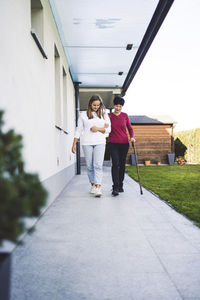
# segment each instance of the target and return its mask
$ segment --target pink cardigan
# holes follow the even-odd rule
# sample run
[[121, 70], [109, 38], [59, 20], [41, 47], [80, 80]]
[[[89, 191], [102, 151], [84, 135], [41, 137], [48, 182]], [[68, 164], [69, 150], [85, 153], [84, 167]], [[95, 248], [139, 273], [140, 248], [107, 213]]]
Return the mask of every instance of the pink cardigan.
[[125, 113], [121, 112], [120, 115], [116, 116], [115, 114], [111, 113], [108, 114], [110, 118], [111, 124], [111, 131], [109, 135], [109, 142], [114, 143], [127, 143], [129, 142], [127, 133], [126, 129], [127, 127], [131, 138], [135, 136], [134, 135], [133, 129], [130, 123], [128, 115]]

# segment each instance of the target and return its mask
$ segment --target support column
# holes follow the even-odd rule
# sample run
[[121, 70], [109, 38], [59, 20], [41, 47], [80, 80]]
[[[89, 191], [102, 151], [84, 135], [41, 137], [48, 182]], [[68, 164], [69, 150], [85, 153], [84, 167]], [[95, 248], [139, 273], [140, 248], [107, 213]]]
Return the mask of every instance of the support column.
[[[75, 98], [76, 114], [76, 127], [78, 124], [78, 120], [80, 108], [79, 91], [79, 86], [80, 82], [76, 82], [74, 83], [75, 89]], [[79, 139], [76, 145], [76, 174], [79, 175], [81, 174], [80, 159], [80, 139]]]

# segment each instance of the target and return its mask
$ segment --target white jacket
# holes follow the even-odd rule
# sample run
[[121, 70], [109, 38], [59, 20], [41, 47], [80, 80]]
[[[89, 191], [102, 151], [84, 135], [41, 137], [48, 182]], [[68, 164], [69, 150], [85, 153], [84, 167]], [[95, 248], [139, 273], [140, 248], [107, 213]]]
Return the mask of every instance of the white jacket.
[[[104, 114], [104, 119], [103, 117], [99, 118], [95, 112], [92, 112], [93, 116], [93, 118], [88, 120], [87, 111], [85, 111], [80, 113], [80, 115], [78, 119], [78, 125], [76, 128], [75, 134], [75, 138], [80, 138], [81, 140], [81, 144], [84, 145], [90, 145], [105, 144], [105, 139], [107, 135], [111, 130], [111, 126], [110, 119], [107, 113]], [[105, 128], [105, 133], [97, 132], [93, 132], [89, 129], [94, 126], [103, 128], [106, 123], [110, 126], [107, 128]]]

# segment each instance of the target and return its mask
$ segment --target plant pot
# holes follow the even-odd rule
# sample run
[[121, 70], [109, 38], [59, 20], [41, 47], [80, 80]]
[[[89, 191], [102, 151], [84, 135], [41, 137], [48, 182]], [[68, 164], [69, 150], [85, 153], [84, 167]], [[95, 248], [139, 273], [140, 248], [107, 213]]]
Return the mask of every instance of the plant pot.
[[152, 163], [150, 162], [152, 161], [148, 160], [144, 162], [146, 167], [147, 166], [148, 166]]
[[158, 162], [157, 161], [157, 165], [160, 165], [162, 163]]
[[169, 153], [171, 154], [167, 154], [168, 158], [168, 161], [169, 165], [173, 165], [175, 160], [175, 153]]
[[135, 158], [135, 154], [131, 154], [131, 165], [136, 165], [136, 159], [138, 159], [138, 155], [137, 154]]
[[9, 300], [10, 292], [10, 286], [11, 262], [11, 253], [5, 252], [0, 252], [0, 298], [4, 300]]

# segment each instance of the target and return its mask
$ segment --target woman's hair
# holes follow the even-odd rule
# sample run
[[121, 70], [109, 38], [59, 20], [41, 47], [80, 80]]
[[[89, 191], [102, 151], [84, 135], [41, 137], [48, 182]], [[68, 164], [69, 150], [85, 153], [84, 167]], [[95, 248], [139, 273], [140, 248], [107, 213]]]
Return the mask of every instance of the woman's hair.
[[87, 115], [89, 119], [92, 119], [93, 117], [92, 110], [91, 106], [93, 102], [98, 100], [99, 102], [100, 100], [100, 106], [96, 113], [99, 118], [103, 117], [104, 119], [105, 109], [105, 108], [102, 100], [100, 96], [98, 95], [93, 95], [90, 99], [88, 104]]
[[122, 97], [118, 96], [116, 96], [113, 101], [114, 105], [118, 105], [118, 104], [123, 106], [125, 102], [125, 101]]

